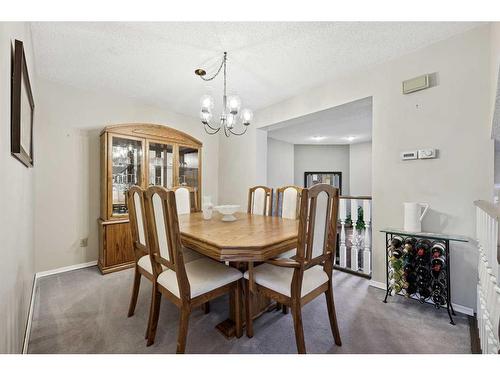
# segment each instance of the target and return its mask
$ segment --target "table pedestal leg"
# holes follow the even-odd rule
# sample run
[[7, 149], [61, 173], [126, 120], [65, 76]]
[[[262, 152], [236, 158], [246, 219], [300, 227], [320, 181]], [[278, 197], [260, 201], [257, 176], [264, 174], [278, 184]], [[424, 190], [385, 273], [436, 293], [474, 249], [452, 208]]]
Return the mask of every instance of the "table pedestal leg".
[[[235, 336], [235, 307], [235, 302], [233, 294], [231, 292], [229, 299], [229, 318], [217, 324], [216, 329], [224, 335], [228, 339]], [[257, 293], [253, 293], [252, 308], [254, 312], [253, 319], [260, 317], [263, 313], [276, 309], [276, 304], [272, 300]], [[243, 323], [244, 328], [246, 324], [245, 319], [245, 296], [243, 295], [239, 297], [240, 303], [240, 311], [241, 315], [240, 318]], [[244, 293], [244, 287], [239, 289]], [[246, 280], [241, 280], [242, 282], [246, 282]]]

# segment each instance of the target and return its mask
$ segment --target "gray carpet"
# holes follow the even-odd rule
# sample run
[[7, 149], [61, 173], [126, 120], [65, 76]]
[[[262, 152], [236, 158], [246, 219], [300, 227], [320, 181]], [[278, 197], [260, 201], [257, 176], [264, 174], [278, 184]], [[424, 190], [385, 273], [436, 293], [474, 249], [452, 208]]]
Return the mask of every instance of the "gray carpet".
[[[132, 282], [133, 270], [128, 270], [102, 276], [96, 267], [83, 269], [42, 278], [38, 281], [29, 348], [29, 353], [175, 353], [179, 312], [176, 307], [163, 299], [155, 345], [148, 348], [145, 344], [144, 336], [148, 314], [151, 284], [143, 278], [136, 313], [132, 318], [126, 318]], [[369, 286], [367, 280], [347, 274], [334, 271], [334, 286], [336, 307], [343, 347], [335, 347], [330, 330], [325, 300], [322, 296], [303, 308], [303, 319], [307, 352], [312, 353], [470, 353], [470, 336], [467, 316], [458, 313], [455, 318], [456, 326], [450, 325], [446, 311], [400, 297], [390, 298], [387, 304], [381, 303], [385, 292]], [[211, 313], [205, 316], [199, 308], [191, 315], [186, 353], [296, 353], [295, 341], [291, 314], [285, 315], [279, 312], [266, 313], [254, 322], [254, 337], [227, 340], [213, 327], [227, 317], [228, 298], [222, 297], [211, 302]]]

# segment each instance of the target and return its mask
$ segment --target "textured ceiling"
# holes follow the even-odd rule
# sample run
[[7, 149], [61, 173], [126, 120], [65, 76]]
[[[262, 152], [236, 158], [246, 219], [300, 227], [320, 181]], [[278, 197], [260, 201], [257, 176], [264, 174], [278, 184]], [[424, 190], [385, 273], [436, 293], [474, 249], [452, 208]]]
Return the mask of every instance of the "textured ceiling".
[[31, 24], [37, 73], [41, 77], [89, 90], [104, 90], [130, 97], [191, 116], [199, 116], [199, 98], [206, 92], [214, 94], [216, 101], [220, 101], [222, 83], [221, 79], [206, 83], [192, 73], [196, 67], [216, 68], [223, 51], [228, 51], [228, 91], [240, 95], [244, 107], [248, 106], [254, 111], [293, 96], [308, 88], [316, 86], [337, 76], [347, 74], [370, 65], [385, 61], [478, 26], [478, 23], [440, 23], [418, 22], [404, 23], [366, 22], [254, 23], [208, 23], [184, 22], [146, 23], [142, 22], [68, 23], [45, 22]]
[[[372, 128], [372, 99], [370, 97], [325, 110], [279, 123], [271, 126], [267, 128], [269, 137], [294, 144], [345, 144], [366, 142], [371, 140]], [[352, 140], [347, 138], [352, 136]], [[320, 136], [322, 139], [315, 138]]]

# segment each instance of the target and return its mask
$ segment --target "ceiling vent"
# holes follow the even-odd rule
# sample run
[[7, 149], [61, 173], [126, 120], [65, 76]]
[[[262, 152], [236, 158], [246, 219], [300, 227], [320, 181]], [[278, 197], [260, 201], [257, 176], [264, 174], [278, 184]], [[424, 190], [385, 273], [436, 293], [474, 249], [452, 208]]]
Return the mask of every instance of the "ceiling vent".
[[407, 94], [425, 89], [429, 88], [430, 86], [430, 74], [426, 74], [421, 76], [410, 79], [402, 82], [402, 92], [403, 94]]

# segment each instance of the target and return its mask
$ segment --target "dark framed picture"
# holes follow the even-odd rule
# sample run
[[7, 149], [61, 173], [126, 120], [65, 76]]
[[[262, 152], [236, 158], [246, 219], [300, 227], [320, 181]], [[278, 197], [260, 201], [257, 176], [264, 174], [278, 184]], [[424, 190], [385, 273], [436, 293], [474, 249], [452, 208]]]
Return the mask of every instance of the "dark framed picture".
[[326, 171], [319, 172], [305, 171], [304, 174], [304, 187], [307, 188], [319, 183], [325, 183], [334, 187], [338, 188], [341, 196], [342, 194], [342, 172], [337, 171], [331, 172], [324, 172]]
[[13, 53], [12, 66], [11, 99], [11, 154], [27, 167], [33, 167], [33, 130], [34, 108], [34, 103], [22, 41], [15, 40]]

